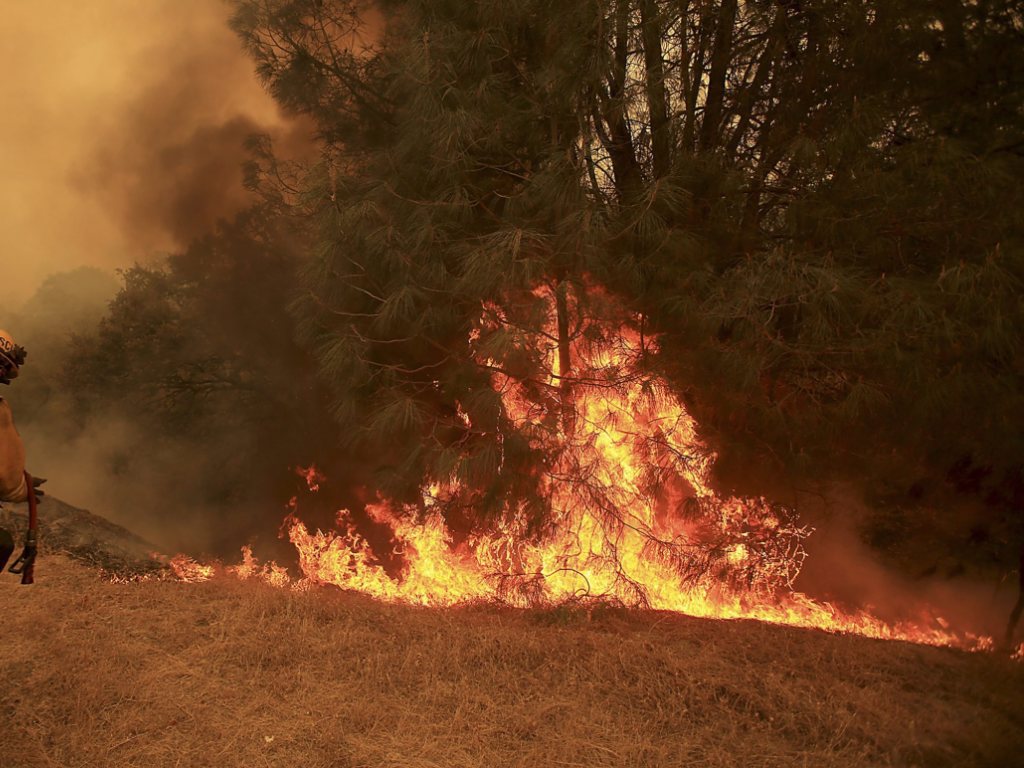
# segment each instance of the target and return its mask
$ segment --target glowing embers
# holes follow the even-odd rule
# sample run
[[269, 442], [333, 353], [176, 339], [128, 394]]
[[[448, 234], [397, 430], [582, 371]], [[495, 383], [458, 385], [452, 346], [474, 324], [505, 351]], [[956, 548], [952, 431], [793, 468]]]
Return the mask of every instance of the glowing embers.
[[316, 492], [320, 490], [320, 483], [324, 482], [326, 478], [314, 464], [307, 467], [299, 467], [295, 468], [295, 474], [304, 480], [309, 491]]

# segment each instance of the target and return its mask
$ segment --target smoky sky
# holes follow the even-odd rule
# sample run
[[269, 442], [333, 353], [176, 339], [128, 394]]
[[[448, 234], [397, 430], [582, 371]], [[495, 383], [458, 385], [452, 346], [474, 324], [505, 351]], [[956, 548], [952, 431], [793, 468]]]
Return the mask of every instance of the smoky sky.
[[112, 269], [179, 248], [252, 201], [242, 185], [245, 139], [254, 132], [269, 133], [279, 146], [294, 147], [305, 141], [301, 127], [281, 115], [257, 80], [237, 38], [226, 25], [231, 6], [222, 0], [51, 0], [7, 0], [0, 29], [0, 217], [0, 262], [6, 302], [24, 301], [47, 275], [85, 265]]

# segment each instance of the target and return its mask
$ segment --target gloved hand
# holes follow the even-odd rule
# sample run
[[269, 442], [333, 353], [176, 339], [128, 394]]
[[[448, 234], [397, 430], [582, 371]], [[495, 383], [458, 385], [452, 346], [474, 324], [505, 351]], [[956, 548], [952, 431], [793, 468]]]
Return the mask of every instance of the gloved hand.
[[33, 476], [32, 481], [33, 489], [36, 496], [38, 498], [45, 496], [45, 491], [41, 487], [44, 483], [48, 482], [46, 478], [39, 478]]

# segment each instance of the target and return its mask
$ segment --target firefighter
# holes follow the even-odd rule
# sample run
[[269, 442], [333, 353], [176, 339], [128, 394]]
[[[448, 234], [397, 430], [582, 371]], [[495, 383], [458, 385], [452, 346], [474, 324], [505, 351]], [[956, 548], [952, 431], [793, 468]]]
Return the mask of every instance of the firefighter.
[[[28, 499], [29, 491], [26, 484], [25, 463], [25, 450], [20, 436], [15, 427], [11, 407], [4, 398], [0, 396], [0, 502], [23, 502]], [[16, 344], [9, 333], [0, 329], [0, 383], [7, 384], [17, 377], [26, 357], [24, 348]], [[0, 527], [0, 570], [5, 566], [14, 549], [14, 543], [10, 533]], [[33, 479], [34, 490], [37, 496], [44, 495], [38, 487], [45, 480]]]

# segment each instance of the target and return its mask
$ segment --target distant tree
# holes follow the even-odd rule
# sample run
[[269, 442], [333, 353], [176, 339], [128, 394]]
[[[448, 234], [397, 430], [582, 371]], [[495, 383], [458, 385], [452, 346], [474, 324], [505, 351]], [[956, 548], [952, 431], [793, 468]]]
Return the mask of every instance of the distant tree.
[[[125, 447], [118, 473], [127, 474], [145, 465], [167, 440], [188, 447], [191, 463], [165, 470], [185, 473], [180, 486], [201, 490], [197, 502], [238, 507], [253, 504], [243, 529], [249, 531], [262, 510], [275, 520], [295, 485], [292, 469], [317, 457], [332, 461], [328, 448], [337, 443], [334, 427], [321, 416], [325, 407], [311, 358], [298, 345], [288, 307], [295, 294], [296, 259], [293, 250], [298, 236], [273, 210], [256, 206], [157, 266], [134, 266], [123, 273], [124, 283], [94, 330], [76, 333], [63, 369], [63, 391], [72, 403], [71, 414], [79, 429], [98, 430], [108, 418], [126, 419], [136, 426], [138, 445]], [[238, 544], [237, 515], [224, 523], [232, 533], [231, 547]], [[174, 505], [188, 504], [188, 499], [177, 498]]]
[[29, 359], [19, 378], [17, 387], [3, 394], [15, 402], [19, 423], [23, 428], [48, 417], [54, 396], [60, 388], [60, 374], [63, 363], [67, 357], [73, 334], [94, 326], [104, 314], [119, 285], [113, 274], [93, 267], [82, 267], [49, 276], [22, 307], [7, 319], [8, 328], [29, 351]]

